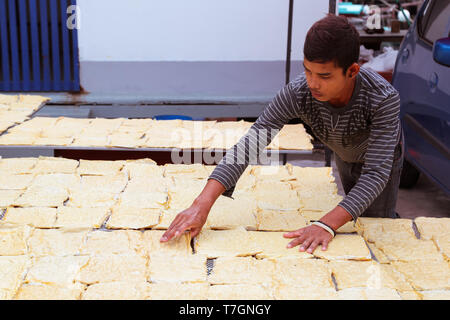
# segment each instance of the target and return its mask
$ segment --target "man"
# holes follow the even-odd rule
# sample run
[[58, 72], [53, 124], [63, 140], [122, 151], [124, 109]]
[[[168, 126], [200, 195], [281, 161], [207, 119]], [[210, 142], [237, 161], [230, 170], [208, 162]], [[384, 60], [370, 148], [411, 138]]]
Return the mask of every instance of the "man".
[[[180, 235], [186, 230], [190, 230], [192, 237], [197, 235], [206, 221], [209, 212], [216, 199], [221, 195], [231, 197], [236, 183], [248, 164], [249, 153], [260, 153], [274, 137], [273, 129], [279, 130], [292, 119], [299, 118], [310, 127], [315, 136], [333, 151], [346, 196], [335, 208], [321, 218], [319, 222], [298, 230], [284, 234], [284, 237], [293, 239], [287, 247], [300, 246], [299, 250], [312, 253], [320, 244], [325, 251], [336, 230], [344, 224], [361, 216], [396, 218], [395, 207], [403, 159], [402, 132], [399, 117], [400, 102], [398, 92], [377, 73], [359, 67], [359, 34], [346, 18], [329, 15], [314, 24], [308, 32], [304, 46], [304, 62], [305, 72], [284, 87], [280, 91], [247, 133], [234, 147], [229, 150], [210, 176], [206, 186], [190, 207], [178, 214], [160, 240], [164, 242]], [[264, 138], [263, 133], [269, 136]]]

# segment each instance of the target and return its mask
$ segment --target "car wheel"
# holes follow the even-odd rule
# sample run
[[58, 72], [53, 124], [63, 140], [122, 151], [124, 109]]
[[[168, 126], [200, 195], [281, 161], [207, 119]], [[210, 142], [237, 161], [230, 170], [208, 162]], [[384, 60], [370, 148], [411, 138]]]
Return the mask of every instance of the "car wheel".
[[420, 172], [409, 162], [405, 159], [404, 158], [403, 166], [400, 179], [400, 188], [412, 188], [417, 182], [419, 178], [420, 174]]

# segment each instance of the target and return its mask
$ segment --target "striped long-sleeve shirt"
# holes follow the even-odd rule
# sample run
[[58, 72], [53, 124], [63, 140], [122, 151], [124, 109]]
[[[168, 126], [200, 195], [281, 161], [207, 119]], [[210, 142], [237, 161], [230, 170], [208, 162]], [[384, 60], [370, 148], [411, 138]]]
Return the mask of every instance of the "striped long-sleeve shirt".
[[252, 159], [256, 159], [284, 125], [294, 118], [299, 118], [310, 127], [315, 136], [338, 155], [344, 161], [354, 163], [363, 163], [361, 176], [353, 188], [338, 205], [350, 213], [355, 221], [363, 213], [380, 194], [385, 187], [389, 179], [393, 161], [395, 148], [400, 138], [401, 127], [399, 118], [400, 104], [399, 94], [388, 82], [377, 73], [362, 67], [357, 77], [354, 92], [348, 104], [340, 108], [335, 108], [327, 102], [321, 102], [313, 98], [308, 87], [304, 73], [299, 76], [282, 88], [246, 134], [239, 141], [235, 146], [228, 150], [209, 178], [219, 181], [227, 190], [222, 195], [231, 197], [238, 180]]

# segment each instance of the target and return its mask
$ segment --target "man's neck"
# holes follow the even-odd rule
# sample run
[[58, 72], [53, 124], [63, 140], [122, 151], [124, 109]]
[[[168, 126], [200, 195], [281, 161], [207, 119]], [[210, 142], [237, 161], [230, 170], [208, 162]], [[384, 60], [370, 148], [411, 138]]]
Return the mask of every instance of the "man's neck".
[[356, 78], [351, 81], [349, 81], [349, 85], [344, 89], [344, 91], [340, 97], [335, 98], [328, 101], [332, 106], [338, 108], [346, 106], [350, 101], [353, 95], [353, 93], [355, 89], [356, 83]]

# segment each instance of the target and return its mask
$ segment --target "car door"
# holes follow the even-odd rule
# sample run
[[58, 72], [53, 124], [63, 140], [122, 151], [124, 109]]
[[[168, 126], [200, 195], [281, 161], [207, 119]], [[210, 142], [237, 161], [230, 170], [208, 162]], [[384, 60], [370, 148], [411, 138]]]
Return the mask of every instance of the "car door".
[[450, 68], [436, 62], [433, 58], [433, 46], [435, 41], [441, 38], [449, 37], [450, 25], [450, 0], [430, 0], [425, 2], [401, 46], [393, 79], [393, 83], [400, 93], [401, 101], [401, 118], [406, 140], [406, 159], [440, 185], [448, 192], [450, 191], [450, 148]]

